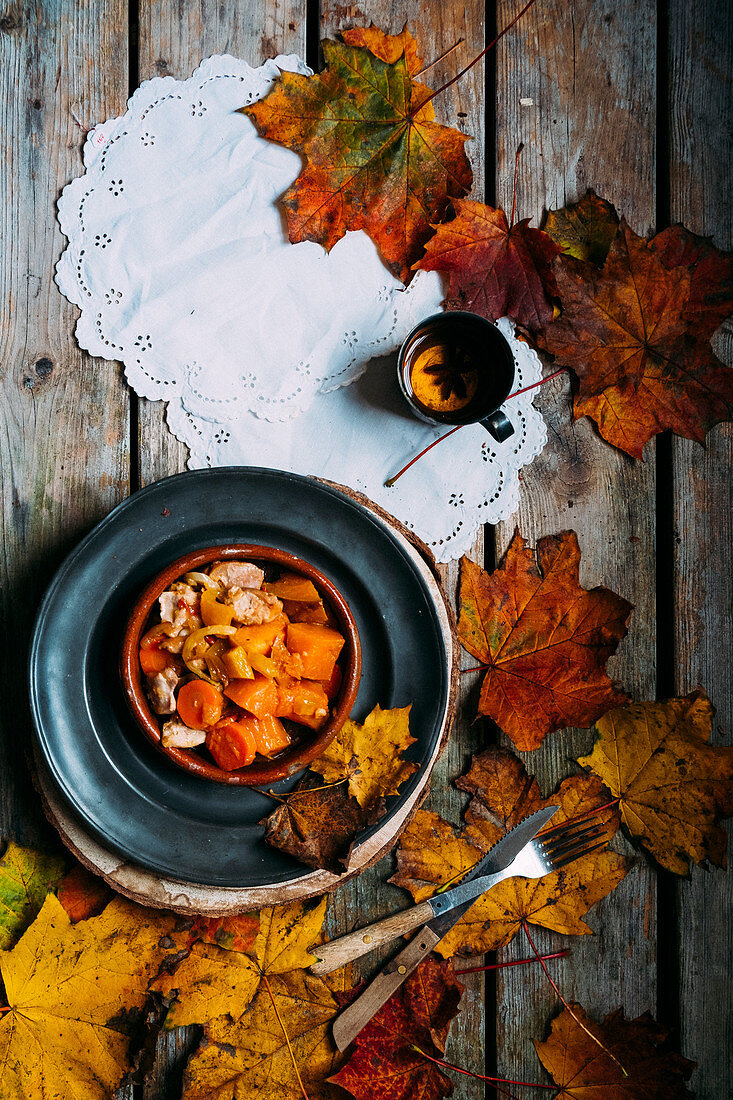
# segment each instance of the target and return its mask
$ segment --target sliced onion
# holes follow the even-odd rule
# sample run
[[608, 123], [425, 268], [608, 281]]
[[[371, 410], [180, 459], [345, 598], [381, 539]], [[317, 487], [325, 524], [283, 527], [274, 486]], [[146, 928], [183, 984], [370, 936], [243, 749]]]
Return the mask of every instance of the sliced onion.
[[207, 588], [214, 588], [219, 589], [220, 585], [211, 579], [211, 577], [204, 573], [196, 571], [185, 573], [183, 578], [189, 585], [200, 584]]

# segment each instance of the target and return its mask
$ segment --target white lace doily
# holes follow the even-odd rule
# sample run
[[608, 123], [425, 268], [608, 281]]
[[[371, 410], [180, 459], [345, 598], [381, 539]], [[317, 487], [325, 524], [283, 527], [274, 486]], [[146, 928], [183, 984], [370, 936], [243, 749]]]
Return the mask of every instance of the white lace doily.
[[[170, 428], [191, 450], [190, 467], [227, 464], [264, 465], [331, 478], [361, 490], [415, 530], [445, 561], [467, 549], [479, 524], [506, 518], [518, 506], [518, 470], [532, 460], [545, 443], [545, 427], [528, 394], [511, 400], [506, 408], [518, 431], [505, 444], [495, 444], [481, 427], [466, 427], [431, 452], [390, 491], [382, 482], [441, 431], [411, 418], [395, 389], [394, 365], [379, 360], [365, 373], [370, 358], [394, 351], [417, 321], [438, 310], [444, 293], [437, 273], [419, 273], [406, 290], [384, 267], [371, 240], [364, 233], [349, 233], [328, 253], [314, 243], [289, 244], [277, 199], [301, 170], [300, 156], [262, 139], [238, 108], [267, 94], [280, 69], [311, 73], [293, 54], [254, 68], [231, 56], [206, 59], [187, 82], [162, 77], [144, 83], [129, 100], [127, 113], [93, 128], [84, 147], [85, 174], [67, 186], [59, 201], [59, 220], [69, 243], [56, 268], [58, 288], [82, 310], [76, 331], [79, 344], [93, 354], [123, 362], [128, 381], [140, 396], [167, 401]], [[518, 388], [540, 379], [540, 360], [514, 339]]]

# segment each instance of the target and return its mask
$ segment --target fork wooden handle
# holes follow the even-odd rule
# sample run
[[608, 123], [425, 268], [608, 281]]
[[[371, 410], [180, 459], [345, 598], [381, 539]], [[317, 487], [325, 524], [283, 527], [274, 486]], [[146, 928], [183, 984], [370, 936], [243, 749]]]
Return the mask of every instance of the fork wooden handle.
[[310, 950], [319, 960], [308, 968], [311, 972], [320, 975], [328, 973], [386, 943], [425, 924], [433, 915], [433, 910], [428, 901], [417, 905]]

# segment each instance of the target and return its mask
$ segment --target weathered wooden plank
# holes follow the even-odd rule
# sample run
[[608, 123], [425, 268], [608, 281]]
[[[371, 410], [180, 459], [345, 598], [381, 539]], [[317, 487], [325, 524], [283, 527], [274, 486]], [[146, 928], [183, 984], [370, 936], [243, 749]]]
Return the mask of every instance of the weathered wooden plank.
[[[524, 142], [517, 191], [517, 216], [539, 219], [544, 209], [578, 198], [589, 185], [615, 202], [638, 232], [647, 232], [654, 220], [656, 6], [649, 0], [549, 0], [532, 8], [499, 47], [497, 72], [498, 135], [497, 198], [507, 210], [511, 207], [513, 164], [518, 143]], [[497, 530], [497, 553], [503, 553], [516, 523], [529, 539], [571, 527], [577, 531], [583, 555], [580, 580], [589, 587], [604, 583], [636, 604], [630, 632], [611, 668], [638, 700], [655, 697], [654, 448], [645, 463], [635, 463], [603, 442], [587, 422], [571, 423], [568, 383], [549, 383], [537, 399], [548, 422], [549, 440], [545, 451], [525, 473], [519, 515]], [[654, 873], [643, 863], [589, 917], [597, 936], [571, 939], [572, 958], [550, 964], [564, 991], [597, 1016], [620, 1004], [632, 1015], [656, 1006]], [[543, 1037], [558, 1001], [538, 966], [513, 968], [499, 973], [497, 1044], [499, 1073], [524, 1080], [542, 1080], [530, 1037]], [[546, 791], [574, 770], [573, 759], [592, 744], [591, 731], [568, 731], [550, 736], [539, 750], [524, 757]], [[499, 3], [499, 27], [505, 25], [521, 6], [517, 0]], [[521, 934], [505, 955], [519, 958], [531, 953]], [[555, 949], [561, 937], [537, 934], [538, 947]]]
[[[208, 0], [195, 4], [178, 4], [170, 0], [141, 0], [139, 7], [139, 80], [168, 75], [184, 80], [203, 59], [216, 53], [230, 53], [255, 65], [280, 53], [297, 52], [304, 56], [306, 25], [306, 0], [242, 0], [224, 5]], [[165, 424], [163, 403], [140, 400], [139, 405], [139, 428], [140, 482], [145, 484], [184, 469], [188, 453], [187, 448], [176, 440]]]
[[[398, 33], [407, 20], [427, 65], [463, 38], [463, 44], [442, 62], [436, 65], [425, 74], [426, 83], [437, 89], [484, 48], [484, 5], [476, 0], [458, 4], [457, 0], [446, 0], [438, 5], [419, 0], [374, 0], [365, 7], [327, 2], [321, 4], [322, 37], [335, 37], [338, 30], [357, 25], [367, 25], [372, 21], [387, 32]], [[333, 936], [357, 925], [377, 919], [405, 906], [405, 894], [385, 881], [392, 872], [393, 857], [389, 857], [334, 895], [329, 923]], [[457, 823], [463, 802], [451, 782], [466, 769], [472, 753], [480, 747], [480, 731], [463, 715], [472, 715], [470, 700], [477, 677], [471, 676], [463, 683], [458, 705], [459, 716], [451, 738], [432, 776], [432, 792], [425, 806]], [[483, 65], [478, 65], [460, 82], [434, 101], [437, 119], [474, 136], [466, 149], [474, 170], [474, 197], [484, 198], [485, 167]], [[478, 1074], [485, 1071], [485, 982], [482, 974], [464, 977], [466, 988], [460, 1017], [453, 1025], [446, 1058]], [[464, 1100], [484, 1100], [484, 1083], [464, 1076], [456, 1084], [456, 1093]], [[374, 951], [358, 968], [358, 973], [369, 977], [393, 950]], [[455, 594], [458, 574], [456, 564], [440, 570], [447, 592]], [[471, 555], [482, 562], [483, 538], [478, 538]]]
[[[733, 604], [733, 511], [729, 476], [733, 463], [733, 431], [730, 424], [717, 427], [707, 437], [705, 448], [685, 440], [672, 440], [674, 503], [674, 628], [676, 652], [675, 691], [682, 693], [703, 685], [718, 710], [714, 742], [730, 744], [733, 736], [733, 695], [730, 678], [733, 655], [731, 608]], [[712, 0], [703, 0], [693, 5], [673, 0], [669, 13], [670, 215], [697, 233], [712, 235], [718, 247], [733, 248], [733, 212], [729, 198], [733, 181], [733, 97], [731, 87], [733, 68], [733, 8]], [[694, 870], [690, 879], [677, 885], [680, 1042], [682, 1052], [699, 1063], [691, 1084], [700, 1100], [733, 1095], [733, 929], [729, 918], [733, 904], [733, 883], [730, 872]]]
[[93, 8], [50, 0], [32, 5], [6, 4], [0, 16], [0, 141], [3, 151], [0, 170], [0, 325], [2, 352], [0, 453], [2, 546], [0, 553], [0, 596], [5, 640], [2, 670], [3, 715], [0, 742], [0, 794], [1, 834], [31, 843], [52, 840], [29, 782], [24, 750], [30, 739], [30, 719], [25, 692], [26, 645], [38, 600], [59, 561], [72, 545], [129, 491], [128, 398], [116, 366], [81, 353], [73, 337], [78, 310], [63, 299], [53, 282], [54, 266], [66, 243], [56, 223], [56, 201], [62, 187], [82, 170], [81, 150], [85, 128], [123, 108], [127, 86], [127, 21], [124, 0], [102, 0]]
[[[168, 75], [185, 80], [203, 59], [216, 53], [231, 53], [255, 65], [279, 53], [298, 52], [302, 55], [305, 49], [305, 0], [241, 0], [225, 5], [206, 0], [196, 4], [179, 4], [169, 0], [141, 0], [139, 7], [139, 80]], [[188, 449], [176, 440], [165, 424], [163, 403], [140, 400], [138, 404], [138, 446], [140, 483], [145, 484], [185, 469]], [[180, 1094], [180, 1081], [187, 1056], [195, 1048], [197, 1029], [187, 1028], [164, 1034], [159, 1040], [156, 1061], [144, 1100], [164, 1100]], [[131, 1095], [120, 1099], [133, 1100]]]

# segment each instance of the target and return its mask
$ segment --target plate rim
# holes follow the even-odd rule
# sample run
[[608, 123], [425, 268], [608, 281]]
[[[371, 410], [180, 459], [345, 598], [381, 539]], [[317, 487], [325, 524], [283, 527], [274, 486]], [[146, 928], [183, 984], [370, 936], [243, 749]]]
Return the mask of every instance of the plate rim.
[[[41, 792], [45, 809], [50, 800], [56, 802], [56, 811], [49, 816], [66, 844], [67, 840], [57, 818], [65, 818], [64, 803], [68, 808], [82, 833], [117, 865], [136, 869], [136, 881], [147, 875], [159, 882], [167, 881], [175, 886], [175, 895], [197, 888], [209, 895], [217, 891], [255, 894], [262, 891], [275, 890], [282, 894], [296, 890], [303, 897], [333, 889], [380, 858], [383, 851], [374, 856], [372, 840], [391, 823], [401, 832], [416, 800], [423, 801], [432, 770], [446, 743], [454, 717], [459, 647], [456, 640], [454, 616], [428, 548], [397, 520], [356, 490], [326, 480], [265, 467], [227, 466], [180, 472], [150, 483], [121, 501], [72, 548], [55, 571], [37, 607], [28, 655], [27, 666], [30, 708], [33, 722], [33, 753], [39, 780], [44, 775]], [[350, 506], [390, 537], [396, 548], [416, 570], [435, 610], [446, 657], [447, 689], [444, 705], [439, 718], [433, 752], [423, 764], [419, 780], [402, 805], [392, 809], [386, 820], [382, 819], [370, 828], [355, 847], [348, 873], [337, 875], [305, 868], [289, 878], [275, 883], [245, 886], [235, 885], [200, 884], [188, 879], [175, 879], [168, 872], [143, 864], [136, 864], [128, 846], [111, 841], [87, 819], [84, 809], [62, 779], [54, 762], [43, 727], [37, 689], [38, 652], [48, 611], [59, 589], [79, 558], [133, 502], [166, 486], [196, 477], [261, 475], [314, 486]], [[175, 909], [175, 902], [167, 899], [163, 907]], [[112, 883], [120, 892], [126, 893], [123, 883]], [[58, 794], [62, 805], [52, 798], [53, 792]], [[365, 862], [357, 860], [360, 852]]]

